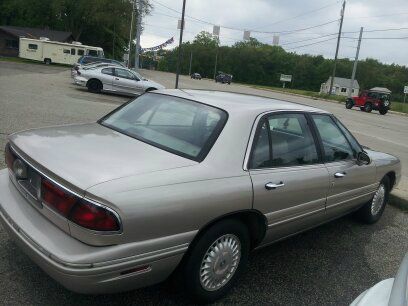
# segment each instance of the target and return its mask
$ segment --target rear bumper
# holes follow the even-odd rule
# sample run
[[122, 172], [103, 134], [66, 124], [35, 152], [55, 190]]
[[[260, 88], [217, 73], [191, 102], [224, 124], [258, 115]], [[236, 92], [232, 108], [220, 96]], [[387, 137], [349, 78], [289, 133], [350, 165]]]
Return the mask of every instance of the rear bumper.
[[86, 87], [87, 81], [86, 79], [82, 77], [74, 76], [73, 81], [74, 84], [77, 85], [81, 86]]
[[[19, 192], [10, 180], [7, 169], [0, 171], [0, 221], [9, 235], [26, 254], [50, 276], [65, 287], [73, 291], [81, 293], [109, 293], [130, 290], [151, 285], [163, 281], [175, 270], [188, 246], [187, 243], [143, 253], [128, 252], [127, 257], [123, 257], [123, 249], [132, 244], [101, 247], [95, 247], [84, 244], [68, 235], [47, 220], [30, 205]], [[101, 253], [109, 254], [109, 258], [101, 259]], [[117, 257], [111, 257], [116, 251]], [[86, 256], [86, 260], [77, 260]]]

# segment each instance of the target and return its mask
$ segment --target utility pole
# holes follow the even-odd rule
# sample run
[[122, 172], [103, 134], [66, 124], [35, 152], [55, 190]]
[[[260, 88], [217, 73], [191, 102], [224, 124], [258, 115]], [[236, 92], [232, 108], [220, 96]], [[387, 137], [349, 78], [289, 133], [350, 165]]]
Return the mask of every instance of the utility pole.
[[180, 30], [179, 42], [178, 55], [177, 67], [176, 74], [175, 88], [177, 89], [178, 88], [180, 69], [181, 56], [182, 38], [183, 38], [184, 22], [185, 10], [186, 0], [183, 0], [182, 12], [182, 16]]
[[189, 71], [189, 75], [191, 76], [192, 61], [193, 55], [192, 51], [190, 52], [190, 56]]
[[333, 73], [331, 79], [329, 93], [330, 96], [332, 93], [333, 84], [336, 72], [337, 59], [338, 55], [339, 48], [341, 35], [343, 22], [345, 10], [346, 0], [344, 0], [343, 3], [341, 12], [341, 16], [339, 29], [337, 43], [334, 61]]
[[129, 36], [128, 53], [128, 67], [129, 69], [131, 65], [130, 61], [131, 49], [132, 33], [133, 27], [133, 23], [135, 7], [135, 1], [137, 0], [133, 0], [132, 7], [131, 23], [130, 26]]
[[361, 27], [360, 30], [359, 38], [357, 47], [355, 59], [353, 67], [352, 75], [350, 85], [348, 94], [348, 98], [351, 98], [355, 77], [358, 61], [360, 48], [362, 37], [363, 31], [363, 27]]
[[135, 59], [135, 70], [138, 70], [139, 68], [139, 61], [140, 45], [141, 25], [142, 18], [143, 4], [143, 0], [139, 0], [139, 6], [137, 12], [138, 13], [137, 18], [136, 38], [136, 42]]

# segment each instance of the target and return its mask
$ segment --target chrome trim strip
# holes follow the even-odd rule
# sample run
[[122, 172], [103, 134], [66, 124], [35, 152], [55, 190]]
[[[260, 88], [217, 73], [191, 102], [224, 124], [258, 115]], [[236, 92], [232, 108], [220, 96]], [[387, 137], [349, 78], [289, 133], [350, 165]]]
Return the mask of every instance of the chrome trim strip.
[[268, 228], [279, 225], [285, 223], [293, 221], [303, 217], [318, 213], [325, 210], [325, 207], [309, 212], [299, 215], [283, 220], [279, 221], [274, 223], [268, 224]]
[[[119, 215], [116, 211], [109, 207], [93, 200], [85, 197], [85, 191], [83, 195], [69, 189], [47, 175], [42, 171], [41, 171], [35, 166], [26, 159], [19, 154], [17, 152], [13, 147], [12, 143], [10, 143], [10, 149], [21, 159], [41, 175], [64, 190], [82, 199], [102, 208], [107, 210], [113, 214], [117, 217], [119, 223], [119, 227], [120, 227], [118, 231], [97, 231], [88, 229], [77, 224], [73, 222], [75, 224], [79, 226], [85, 230], [91, 233], [95, 233], [103, 235], [119, 234], [123, 232], [123, 226], [122, 221]], [[40, 198], [42, 205], [46, 205]], [[70, 219], [65, 218], [67, 221], [72, 222]]]
[[375, 193], [375, 190], [374, 190], [361, 195], [356, 196], [346, 200], [330, 205], [326, 205], [326, 209], [328, 209], [336, 207], [342, 204], [344, 204], [351, 201], [367, 196], [371, 195], [371, 194]]

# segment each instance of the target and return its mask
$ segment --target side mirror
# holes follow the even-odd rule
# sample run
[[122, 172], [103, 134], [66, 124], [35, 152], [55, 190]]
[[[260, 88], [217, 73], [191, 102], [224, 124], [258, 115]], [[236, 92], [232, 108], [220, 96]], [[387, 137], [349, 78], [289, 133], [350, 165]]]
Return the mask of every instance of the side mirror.
[[371, 160], [369, 156], [365, 151], [362, 151], [357, 154], [357, 163], [360, 165], [367, 165], [371, 163]]

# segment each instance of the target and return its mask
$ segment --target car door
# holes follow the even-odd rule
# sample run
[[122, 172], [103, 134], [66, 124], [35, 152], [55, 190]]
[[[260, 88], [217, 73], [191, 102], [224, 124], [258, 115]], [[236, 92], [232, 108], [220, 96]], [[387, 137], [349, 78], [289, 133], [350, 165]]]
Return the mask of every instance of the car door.
[[322, 147], [324, 161], [330, 176], [330, 186], [326, 206], [327, 216], [330, 218], [349, 212], [370, 199], [378, 184], [375, 182], [376, 170], [374, 164], [364, 165], [360, 165], [357, 161], [357, 154], [362, 148], [348, 130], [334, 117], [328, 114], [312, 114], [311, 117], [317, 131]]
[[325, 219], [325, 204], [327, 192], [329, 185], [329, 177], [327, 169], [321, 160], [321, 155], [307, 117], [302, 113], [297, 112], [291, 113], [285, 112], [283, 113], [273, 113], [266, 115], [260, 119], [253, 143], [248, 166], [253, 185], [253, 208], [261, 212], [266, 216], [268, 224], [268, 230], [264, 240], [265, 244], [319, 224]]
[[104, 68], [102, 69], [101, 70], [101, 74], [100, 79], [103, 84], [103, 89], [105, 90], [114, 91], [113, 86], [114, 72], [114, 68]]
[[136, 77], [136, 76], [126, 69], [119, 68], [115, 68], [115, 76], [113, 80], [113, 89], [119, 92], [121, 92], [131, 94], [140, 94], [141, 92], [141, 87], [138, 83], [139, 81]]

